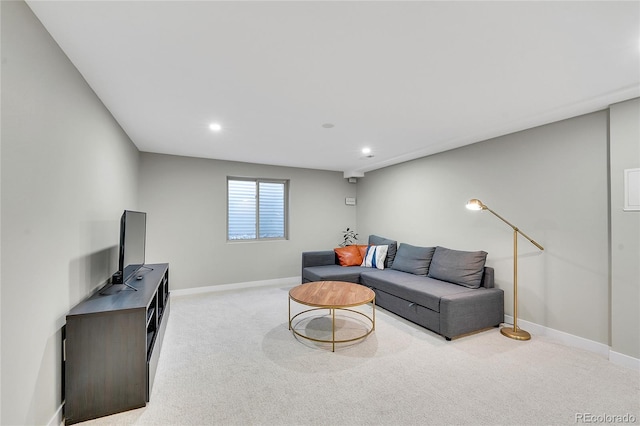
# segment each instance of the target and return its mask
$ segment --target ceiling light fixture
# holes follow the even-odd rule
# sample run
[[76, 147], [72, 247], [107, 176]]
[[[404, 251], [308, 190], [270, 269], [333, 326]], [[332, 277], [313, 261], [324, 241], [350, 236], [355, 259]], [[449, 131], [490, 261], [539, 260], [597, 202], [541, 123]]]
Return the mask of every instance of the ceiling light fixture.
[[369, 159], [374, 157], [374, 155], [372, 152], [371, 148], [367, 147], [363, 147], [361, 151], [363, 155], [364, 156], [361, 158], [365, 158]]
[[209, 129], [214, 132], [218, 132], [222, 130], [222, 126], [218, 123], [212, 123], [209, 125]]
[[327, 129], [335, 127], [335, 125], [331, 123], [325, 123], [321, 125], [323, 126], [322, 127]]

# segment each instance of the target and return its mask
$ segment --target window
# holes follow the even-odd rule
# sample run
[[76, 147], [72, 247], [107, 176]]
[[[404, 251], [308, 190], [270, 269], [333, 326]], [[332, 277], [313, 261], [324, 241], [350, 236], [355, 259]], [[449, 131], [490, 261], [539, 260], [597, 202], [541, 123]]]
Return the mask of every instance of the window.
[[288, 208], [288, 181], [280, 180], [234, 178], [228, 178], [228, 212], [227, 237], [228, 241], [250, 240], [287, 239], [288, 222], [287, 214]]

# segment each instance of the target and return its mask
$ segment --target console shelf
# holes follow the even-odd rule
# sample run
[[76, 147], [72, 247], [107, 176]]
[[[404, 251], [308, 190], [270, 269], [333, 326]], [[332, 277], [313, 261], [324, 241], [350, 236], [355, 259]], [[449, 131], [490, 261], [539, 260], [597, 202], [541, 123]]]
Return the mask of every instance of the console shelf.
[[111, 291], [103, 296], [98, 292], [73, 308], [66, 317], [65, 364], [65, 401], [64, 412], [66, 425], [145, 406], [149, 400], [169, 312], [169, 264], [152, 264], [138, 274], [143, 278], [139, 280], [134, 278], [126, 283], [138, 290], [133, 290], [123, 285], [121, 291]]

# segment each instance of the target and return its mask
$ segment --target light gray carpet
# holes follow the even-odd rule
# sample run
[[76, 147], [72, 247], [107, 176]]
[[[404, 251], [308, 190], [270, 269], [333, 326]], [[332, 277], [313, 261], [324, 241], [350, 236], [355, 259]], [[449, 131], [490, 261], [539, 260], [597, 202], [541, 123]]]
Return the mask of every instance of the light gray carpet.
[[[441, 337], [380, 309], [376, 311], [376, 330], [363, 342], [338, 346], [334, 354], [328, 346], [294, 338], [288, 329], [287, 318], [288, 288], [271, 287], [229, 292], [172, 297], [170, 316], [151, 399], [147, 407], [91, 421], [85, 424], [228, 425], [392, 425], [460, 424], [487, 425], [537, 424], [541, 425], [576, 424], [577, 417], [586, 413], [596, 416], [632, 415], [640, 424], [640, 379], [638, 372], [614, 365], [599, 355], [572, 348], [535, 335], [528, 343], [504, 338], [496, 328], [448, 342]], [[327, 333], [328, 319], [314, 318], [299, 325], [310, 332]], [[340, 318], [341, 333], [361, 325], [348, 318]]]

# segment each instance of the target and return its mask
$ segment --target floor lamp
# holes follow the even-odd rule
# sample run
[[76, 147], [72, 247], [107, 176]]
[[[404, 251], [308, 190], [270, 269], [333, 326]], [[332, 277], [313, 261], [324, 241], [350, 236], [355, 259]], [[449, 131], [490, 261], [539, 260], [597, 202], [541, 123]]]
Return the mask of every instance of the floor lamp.
[[500, 332], [507, 337], [518, 340], [530, 340], [531, 336], [527, 331], [521, 329], [517, 327], [518, 309], [517, 276], [517, 259], [518, 255], [517, 246], [517, 235], [520, 234], [541, 250], [545, 250], [542, 246], [495, 212], [489, 208], [478, 199], [470, 199], [466, 206], [470, 210], [487, 210], [507, 224], [513, 229], [514, 262], [513, 273], [514, 274], [513, 283], [514, 288], [513, 295], [514, 300], [513, 304], [514, 308], [513, 324], [513, 328], [509, 327], [503, 327]]

